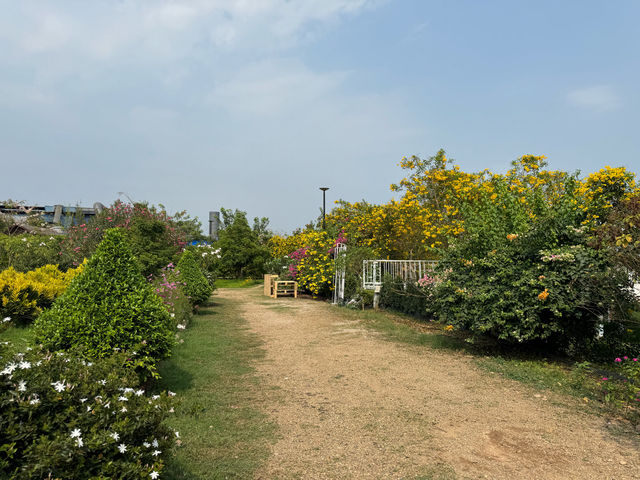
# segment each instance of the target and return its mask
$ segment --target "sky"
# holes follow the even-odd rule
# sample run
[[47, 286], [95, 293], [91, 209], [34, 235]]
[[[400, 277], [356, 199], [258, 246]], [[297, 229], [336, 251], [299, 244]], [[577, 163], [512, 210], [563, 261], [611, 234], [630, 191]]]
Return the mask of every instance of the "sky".
[[398, 164], [404, 155], [433, 156], [441, 147], [465, 170], [507, 171], [512, 161], [524, 154], [546, 155], [551, 168], [589, 173], [610, 164], [640, 172], [640, 38], [638, 1], [386, 0], [59, 0], [0, 0], [0, 191], [0, 200], [11, 199], [33, 205], [108, 205], [119, 198], [165, 205], [170, 212], [185, 210], [207, 224], [208, 212], [230, 207], [247, 211], [249, 217], [270, 217], [272, 230], [284, 234], [318, 217], [323, 202], [320, 187], [327, 187], [327, 210], [338, 199], [383, 203], [393, 198], [388, 186], [404, 176]]

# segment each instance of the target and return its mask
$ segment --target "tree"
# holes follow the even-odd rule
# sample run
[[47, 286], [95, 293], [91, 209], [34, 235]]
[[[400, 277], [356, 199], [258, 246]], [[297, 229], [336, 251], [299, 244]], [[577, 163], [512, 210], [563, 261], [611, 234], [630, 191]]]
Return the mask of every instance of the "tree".
[[[219, 234], [219, 239], [215, 246], [221, 249], [221, 275], [238, 278], [243, 277], [256, 277], [263, 274], [265, 261], [270, 257], [266, 244], [261, 244], [260, 230], [251, 228], [247, 220], [246, 212], [235, 210], [235, 212], [222, 208], [223, 226]], [[263, 221], [265, 231], [267, 226]]]

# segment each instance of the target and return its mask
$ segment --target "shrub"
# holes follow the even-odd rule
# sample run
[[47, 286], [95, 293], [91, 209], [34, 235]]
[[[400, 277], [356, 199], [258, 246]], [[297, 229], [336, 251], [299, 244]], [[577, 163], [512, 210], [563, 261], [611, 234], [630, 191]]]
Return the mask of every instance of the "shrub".
[[[60, 263], [60, 246], [65, 237], [32, 234], [28, 234], [16, 236], [12, 236], [0, 234], [0, 269], [6, 269], [12, 266], [16, 271], [26, 272], [50, 264], [56, 264]], [[79, 259], [78, 264], [82, 262], [83, 257]]]
[[42, 310], [49, 307], [57, 297], [61, 295], [74, 277], [82, 271], [84, 264], [74, 269], [62, 273], [56, 265], [47, 265], [25, 273], [18, 272], [11, 267], [0, 273], [0, 317], [10, 317], [19, 322], [25, 322], [33, 320]]
[[74, 280], [62, 296], [58, 298], [50, 309], [41, 314], [35, 323], [36, 338], [48, 348], [56, 351], [77, 347], [89, 358], [98, 358], [110, 355], [116, 349], [129, 350], [135, 357], [139, 371], [155, 374], [155, 363], [169, 355], [174, 339], [171, 319], [162, 302], [142, 275], [119, 229], [112, 229], [107, 231], [103, 240], [89, 261], [83, 273]]
[[29, 351], [9, 359], [2, 358], [0, 377], [0, 477], [13, 479], [54, 478], [77, 479], [102, 478], [149, 478], [153, 471], [160, 473], [176, 437], [162, 422], [173, 408], [167, 394], [150, 397], [140, 388], [137, 377], [129, 367], [125, 353], [90, 362], [66, 353], [51, 354], [45, 351]]
[[178, 261], [177, 268], [180, 273], [180, 278], [184, 285], [184, 291], [194, 305], [200, 305], [206, 302], [209, 298], [213, 290], [209, 282], [203, 273], [198, 264], [192, 251], [190, 250], [185, 250]]
[[221, 249], [206, 243], [200, 243], [194, 246], [188, 248], [193, 251], [193, 252], [203, 273], [211, 285], [215, 290], [215, 281], [219, 276], [221, 268]]
[[401, 279], [395, 279], [388, 277], [383, 280], [382, 288], [380, 294], [380, 305], [385, 308], [408, 314], [417, 317], [423, 318], [427, 316], [427, 306], [429, 298], [426, 288], [410, 281], [405, 285]]
[[184, 292], [185, 286], [184, 282], [180, 278], [180, 272], [175, 268], [173, 264], [169, 264], [158, 274], [154, 276], [150, 276], [149, 280], [153, 286], [155, 292], [162, 300], [173, 321], [174, 325], [180, 328], [184, 328], [188, 323], [190, 319], [192, 311], [192, 306], [190, 300]]
[[[89, 258], [102, 240], [107, 230], [114, 227], [122, 230], [144, 276], [156, 273], [164, 266], [173, 261], [175, 257], [186, 245], [185, 235], [174, 219], [163, 209], [158, 209], [145, 203], [127, 204], [117, 201], [110, 207], [105, 209], [88, 222], [69, 228], [66, 238], [62, 245], [61, 258], [66, 265], [77, 265], [85, 258]], [[181, 222], [186, 222], [181, 214]]]

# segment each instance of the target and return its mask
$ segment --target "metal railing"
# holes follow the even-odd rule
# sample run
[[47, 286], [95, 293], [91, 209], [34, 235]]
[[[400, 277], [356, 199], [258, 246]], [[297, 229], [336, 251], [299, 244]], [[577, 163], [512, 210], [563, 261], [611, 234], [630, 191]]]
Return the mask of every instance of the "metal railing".
[[408, 282], [415, 282], [424, 276], [428, 271], [433, 271], [438, 262], [433, 260], [363, 260], [363, 289], [374, 290], [381, 285], [384, 277], [389, 276], [396, 278], [402, 279], [405, 284]]

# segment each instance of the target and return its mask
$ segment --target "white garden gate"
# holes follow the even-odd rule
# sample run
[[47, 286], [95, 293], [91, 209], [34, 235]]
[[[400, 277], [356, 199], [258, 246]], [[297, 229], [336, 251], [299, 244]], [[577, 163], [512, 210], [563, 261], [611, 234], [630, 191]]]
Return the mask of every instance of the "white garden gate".
[[438, 262], [433, 260], [363, 260], [363, 288], [369, 290], [375, 290], [381, 287], [383, 279], [387, 276], [397, 279], [402, 279], [403, 283], [414, 282], [421, 278], [428, 272], [433, 271]]

